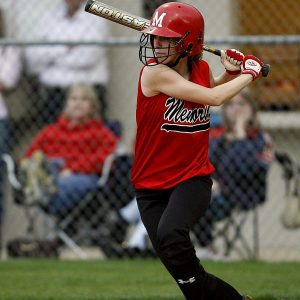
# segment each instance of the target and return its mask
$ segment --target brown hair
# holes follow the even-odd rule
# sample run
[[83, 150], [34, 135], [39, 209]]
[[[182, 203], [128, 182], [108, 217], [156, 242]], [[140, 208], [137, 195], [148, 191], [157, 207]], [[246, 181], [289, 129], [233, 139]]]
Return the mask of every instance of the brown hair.
[[88, 100], [92, 107], [92, 113], [90, 117], [90, 119], [96, 118], [100, 118], [101, 110], [102, 108], [95, 89], [93, 86], [86, 84], [81, 83], [73, 85], [72, 85], [68, 90], [63, 112], [66, 116], [68, 116], [67, 105], [66, 105], [69, 98], [73, 91], [79, 89], [83, 93], [84, 97], [84, 98]]
[[197, 61], [202, 60], [203, 56], [203, 50], [201, 53], [196, 55], [190, 56], [188, 58], [188, 62], [187, 60], [189, 70], [191, 71], [192, 69], [193, 62], [199, 62]]

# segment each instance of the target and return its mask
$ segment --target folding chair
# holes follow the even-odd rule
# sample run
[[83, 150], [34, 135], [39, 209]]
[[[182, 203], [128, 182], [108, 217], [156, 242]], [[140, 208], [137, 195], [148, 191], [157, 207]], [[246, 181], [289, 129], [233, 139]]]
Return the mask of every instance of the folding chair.
[[[222, 223], [223, 224], [218, 224], [216, 232], [215, 231], [216, 238], [220, 238], [224, 245], [223, 256], [229, 256], [235, 250], [241, 258], [253, 259], [257, 259], [259, 256], [259, 233], [258, 210], [257, 206], [249, 210], [241, 210], [237, 209], [233, 210], [229, 217], [226, 218]], [[251, 243], [249, 243], [249, 239], [246, 238], [243, 232], [246, 222], [252, 216], [252, 236]]]
[[[80, 202], [76, 208], [72, 210], [61, 223], [65, 229], [71, 224], [75, 224], [76, 220], [82, 218], [83, 224], [88, 225], [87, 230], [84, 234], [88, 241], [94, 245], [99, 246], [103, 250], [103, 246], [107, 249], [108, 244], [115, 242], [119, 243], [123, 239], [126, 228], [124, 228], [124, 232], [118, 232], [116, 228], [109, 226], [111, 225], [110, 218], [113, 212], [117, 211], [131, 200], [134, 196], [134, 190], [130, 182], [130, 173], [132, 162], [132, 156], [119, 149], [118, 151], [107, 158], [103, 170], [101, 178], [99, 179], [97, 188], [89, 193], [87, 195], [84, 200]], [[104, 251], [105, 255], [108, 251]]]
[[[22, 238], [14, 239], [16, 240], [11, 241], [5, 245], [7, 247], [8, 253], [14, 256], [24, 256], [28, 257], [37, 255], [38, 256], [46, 256], [51, 257], [57, 256], [56, 248], [56, 242], [53, 240], [47, 240], [42, 241], [36, 238], [34, 230], [35, 226], [35, 221], [37, 214], [36, 209], [31, 209], [31, 205], [24, 205], [24, 210], [25, 216], [28, 222], [26, 230], [27, 236]], [[0, 158], [4, 163], [4, 167], [6, 166], [7, 175], [8, 181], [12, 187], [14, 196], [14, 200], [16, 204], [20, 205], [24, 204], [24, 196], [21, 184], [16, 176], [16, 167], [15, 163], [12, 158], [9, 154], [3, 154]]]
[[[258, 204], [252, 207], [247, 209], [235, 206], [233, 207], [224, 207], [225, 203], [216, 201], [214, 203], [206, 213], [204, 217], [199, 220], [192, 229], [192, 233], [201, 248], [208, 248], [217, 246], [223, 250], [215, 256], [221, 258], [221, 256], [228, 257], [233, 251], [237, 252], [238, 256], [242, 258], [250, 258], [254, 259], [258, 257], [259, 241], [258, 228], [259, 230], [258, 219]], [[246, 238], [244, 230], [246, 223], [252, 216], [252, 239]], [[200, 252], [198, 253], [208, 258], [210, 257], [214, 259], [213, 253]]]
[[[223, 253], [226, 257], [234, 251], [237, 252], [239, 257], [249, 259], [257, 259], [259, 256], [259, 208], [266, 201], [267, 181], [267, 174], [268, 170], [259, 168], [259, 171], [256, 171], [255, 180], [251, 176], [251, 181], [245, 176], [240, 178], [240, 185], [235, 189], [230, 189], [229, 201], [231, 201], [227, 204], [231, 205], [230, 213], [217, 227], [216, 235], [224, 244]], [[224, 196], [226, 203], [226, 196]]]
[[[81, 259], [86, 259], [88, 256], [86, 252], [74, 239], [67, 231], [67, 228], [80, 217], [81, 217], [84, 211], [89, 211], [90, 215], [85, 217], [92, 223], [94, 218], [99, 222], [107, 216], [110, 210], [123, 205], [124, 200], [132, 198], [132, 192], [128, 184], [128, 179], [124, 178], [129, 176], [128, 166], [123, 166], [122, 162], [130, 160], [131, 156], [127, 154], [119, 147], [115, 153], [108, 156], [104, 163], [102, 174], [98, 181], [98, 185], [96, 189], [88, 193], [84, 199], [63, 217], [59, 218], [50, 214], [47, 208], [39, 203], [34, 203], [28, 204], [24, 203], [24, 197], [21, 185], [16, 175], [16, 166], [11, 156], [7, 154], [2, 157], [6, 164], [8, 177], [10, 183], [13, 189], [16, 203], [24, 207], [29, 224], [29, 231], [34, 231], [34, 222], [38, 215], [43, 217], [50, 229], [49, 237], [55, 235]], [[96, 204], [98, 209], [94, 210], [88, 208], [92, 203], [95, 209]], [[125, 193], [129, 193], [127, 198]]]

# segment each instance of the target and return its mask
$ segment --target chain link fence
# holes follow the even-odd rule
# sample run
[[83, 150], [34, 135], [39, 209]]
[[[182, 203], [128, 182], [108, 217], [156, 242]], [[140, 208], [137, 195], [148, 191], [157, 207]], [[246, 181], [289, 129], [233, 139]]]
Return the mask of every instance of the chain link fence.
[[[154, 256], [153, 250], [137, 214], [130, 178], [135, 130], [135, 107], [137, 82], [141, 64], [138, 59], [138, 33], [132, 30], [83, 12], [64, 10], [63, 3], [75, 6], [81, 1], [41, 0], [0, 0], [0, 5], [5, 26], [1, 25], [0, 54], [0, 102], [1, 137], [8, 133], [9, 139], [4, 140], [1, 152], [10, 154], [1, 161], [2, 209], [1, 233], [2, 257], [15, 256], [57, 255], [63, 258], [74, 257], [117, 257]], [[249, 92], [258, 106], [258, 117], [263, 129], [271, 138], [276, 155], [267, 173], [266, 197], [260, 205], [246, 209], [235, 210], [231, 215], [217, 220], [214, 229], [214, 258], [258, 258], [266, 260], [300, 260], [300, 226], [298, 213], [298, 226], [288, 228], [287, 222], [283, 223], [282, 215], [287, 205], [295, 203], [294, 212], [299, 208], [298, 178], [300, 159], [299, 155], [300, 61], [300, 2], [291, 0], [282, 1], [226, 0], [189, 0], [184, 2], [197, 6], [205, 17], [205, 44], [222, 49], [230, 47], [255, 55], [272, 66], [269, 76], [252, 84]], [[88, 146], [81, 147], [77, 140], [70, 145], [70, 135], [51, 138], [53, 156], [59, 152], [56, 147], [66, 149], [70, 158], [68, 162], [55, 161], [49, 162], [40, 152], [36, 152], [40, 145], [36, 140], [42, 129], [54, 122], [63, 110], [69, 109], [67, 99], [82, 98], [92, 100], [94, 94], [99, 100], [98, 106], [92, 106], [102, 117], [105, 129], [99, 127], [99, 132], [92, 126], [89, 131], [91, 135], [99, 133], [99, 142], [103, 135], [112, 142], [99, 144], [104, 149], [97, 161], [92, 161], [96, 148], [84, 139]], [[71, 188], [75, 195], [66, 194], [65, 201], [71, 204], [62, 212], [56, 213], [47, 206], [47, 199], [57, 192], [56, 187], [70, 175], [72, 169], [87, 174], [92, 183], [80, 188], [86, 178], [79, 178]], [[110, 0], [109, 5], [149, 18], [155, 6], [164, 1], [154, 1]], [[208, 61], [215, 76], [224, 69], [218, 57], [204, 52], [204, 59]], [[199, 235], [209, 225], [201, 224], [190, 234], [195, 241], [199, 257], [204, 254]], [[220, 125], [220, 109], [212, 109], [215, 125]], [[76, 165], [79, 153], [71, 153], [78, 146], [84, 158]], [[79, 84], [72, 95], [67, 93], [68, 87]], [[261, 187], [253, 180], [251, 190], [259, 191]], [[84, 108], [80, 106], [72, 112], [80, 116]], [[19, 190], [18, 181], [27, 186], [27, 190]], [[245, 185], [245, 177], [240, 177], [240, 186]], [[35, 205], [38, 199], [42, 199], [42, 205]], [[11, 177], [6, 181], [8, 168]], [[63, 119], [61, 126], [68, 126]], [[60, 140], [63, 146], [56, 146]], [[8, 68], [1, 73], [4, 65]], [[81, 11], [86, 1], [82, 1]], [[13, 61], [11, 68], [8, 59]], [[12, 177], [16, 171], [17, 178]], [[24, 160], [25, 152], [28, 158]]]

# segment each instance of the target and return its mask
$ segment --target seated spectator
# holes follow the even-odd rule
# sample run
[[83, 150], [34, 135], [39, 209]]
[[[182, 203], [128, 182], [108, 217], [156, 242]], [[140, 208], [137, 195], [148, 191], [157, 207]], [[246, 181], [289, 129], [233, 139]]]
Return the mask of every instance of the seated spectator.
[[228, 217], [234, 209], [249, 210], [264, 202], [266, 198], [267, 180], [267, 176], [270, 165], [273, 159], [273, 152], [271, 140], [269, 136], [260, 126], [257, 116], [257, 110], [255, 104], [252, 100], [249, 95], [244, 92], [234, 97], [236, 98], [222, 106], [222, 112], [224, 125], [223, 128], [217, 127], [215, 131], [212, 130], [210, 138], [210, 158], [215, 167], [215, 171], [213, 175], [213, 194], [210, 206], [205, 215], [195, 227], [194, 232], [201, 246], [206, 247], [211, 247], [214, 238], [213, 233], [214, 223]]
[[[25, 186], [25, 194], [30, 201], [42, 201], [43, 206], [52, 214], [59, 215], [64, 215], [78, 203], [89, 191], [97, 186], [99, 176], [101, 173], [104, 161], [108, 155], [115, 151], [118, 143], [118, 138], [104, 124], [99, 115], [100, 108], [95, 89], [90, 86], [82, 84], [78, 84], [71, 87], [67, 95], [67, 99], [62, 114], [54, 124], [49, 125], [38, 134], [28, 148], [25, 154], [25, 158], [21, 162], [21, 180]], [[22, 174], [28, 175], [30, 176], [22, 176]]]
[[[14, 47], [9, 46], [7, 47], [0, 47], [0, 233], [1, 231], [1, 226], [2, 208], [4, 196], [4, 179], [3, 181], [5, 168], [2, 159], [2, 154], [10, 152], [9, 142], [11, 134], [10, 129], [10, 123], [9, 119], [8, 110], [5, 101], [6, 96], [9, 91], [17, 87], [22, 71], [22, 61], [20, 51], [19, 49]], [[3, 38], [5, 36], [4, 19], [3, 14], [1, 9], [0, 12], [0, 38]]]
[[[29, 75], [36, 77], [40, 91], [39, 106], [39, 115], [43, 123], [49, 123], [54, 122], [61, 111], [66, 90], [73, 84], [80, 83], [86, 83], [94, 86], [98, 95], [98, 99], [101, 103], [102, 107], [102, 116], [106, 120], [106, 86], [108, 82], [109, 76], [107, 52], [105, 47], [96, 46], [64, 45], [57, 46], [43, 46], [29, 47], [26, 53], [26, 64]], [[45, 41], [69, 41], [73, 42], [88, 41], [105, 41], [110, 35], [109, 24], [107, 20], [86, 13], [84, 9], [86, 1], [82, 0], [61, 0], [59, 4], [53, 9], [49, 9], [37, 25], [33, 34], [34, 39]]]

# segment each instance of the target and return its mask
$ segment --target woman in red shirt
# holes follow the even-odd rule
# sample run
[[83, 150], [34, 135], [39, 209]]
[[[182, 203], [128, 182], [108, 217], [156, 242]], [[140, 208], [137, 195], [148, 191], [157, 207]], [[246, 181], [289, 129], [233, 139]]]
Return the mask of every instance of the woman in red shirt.
[[204, 29], [204, 21], [200, 12], [192, 6], [177, 2], [171, 2], [157, 7], [150, 21], [150, 27], [144, 30], [140, 40], [140, 59], [144, 65], [139, 78], [136, 118], [137, 128], [134, 163], [132, 170], [132, 182], [135, 188], [140, 214], [156, 252], [167, 269], [176, 281], [186, 299], [193, 300], [207, 299], [212, 300], [240, 300], [248, 298], [242, 296], [230, 285], [206, 272], [197, 259], [194, 248], [189, 237], [189, 230], [205, 212], [210, 201], [212, 180], [210, 176], [214, 169], [208, 158], [208, 142], [210, 123], [209, 107], [220, 105], [230, 99], [259, 76], [263, 64], [255, 56], [246, 56], [233, 49], [223, 51], [221, 60], [227, 70], [218, 77], [213, 77], [207, 63], [201, 59], [203, 47]]
[[63, 112], [56, 123], [49, 125], [40, 132], [34, 139], [32, 143], [28, 148], [25, 154], [26, 159], [21, 162], [22, 169], [27, 168], [31, 161], [34, 161], [42, 166], [43, 154], [49, 160], [52, 173], [57, 179], [57, 192], [48, 199], [48, 210], [54, 214], [64, 214], [83, 198], [86, 193], [97, 185], [98, 178], [101, 173], [104, 161], [108, 155], [115, 151], [119, 139], [105, 125], [101, 120], [99, 114], [100, 109], [95, 90], [91, 86], [79, 84], [70, 88]]

